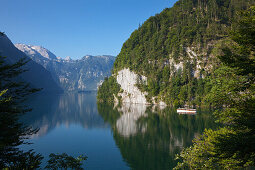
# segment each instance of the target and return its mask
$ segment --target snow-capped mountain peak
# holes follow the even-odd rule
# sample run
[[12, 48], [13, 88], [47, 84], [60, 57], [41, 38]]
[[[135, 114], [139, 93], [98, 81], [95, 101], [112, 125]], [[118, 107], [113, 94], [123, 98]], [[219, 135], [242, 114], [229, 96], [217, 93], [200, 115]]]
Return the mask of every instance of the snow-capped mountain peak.
[[66, 56], [68, 57], [65, 57], [64, 61], [65, 60], [69, 61], [72, 60], [70, 56]]
[[15, 44], [16, 49], [17, 48], [21, 51], [25, 53], [29, 56], [39, 57], [43, 56], [43, 57], [48, 59], [52, 59], [56, 60], [57, 58], [53, 53], [46, 49], [40, 46], [27, 45], [23, 44]]
[[63, 58], [57, 57], [48, 50], [42, 47], [38, 46], [27, 45], [21, 44], [14, 45], [21, 51], [22, 51], [34, 61], [41, 65], [50, 72], [53, 78], [58, 85], [65, 91], [77, 91], [96, 90], [99, 82], [105, 80], [103, 79], [111, 74], [111, 69], [113, 65], [115, 57], [105, 55], [99, 56], [86, 55], [81, 59], [73, 59], [69, 56]]

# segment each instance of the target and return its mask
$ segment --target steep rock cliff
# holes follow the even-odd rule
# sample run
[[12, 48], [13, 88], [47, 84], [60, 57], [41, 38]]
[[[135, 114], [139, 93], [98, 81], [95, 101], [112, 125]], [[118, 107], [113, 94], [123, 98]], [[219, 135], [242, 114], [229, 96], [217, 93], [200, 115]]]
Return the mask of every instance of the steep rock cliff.
[[146, 82], [147, 80], [148, 79], [144, 76], [140, 76], [136, 74], [128, 69], [123, 69], [118, 72], [116, 78], [117, 79], [117, 83], [120, 84], [121, 88], [123, 91], [123, 92], [118, 94], [120, 97], [121, 95], [122, 102], [127, 103], [137, 103], [148, 104], [147, 100], [146, 102], [146, 97], [144, 97], [148, 94], [146, 92], [144, 93], [140, 91], [136, 85], [138, 81], [141, 81]]

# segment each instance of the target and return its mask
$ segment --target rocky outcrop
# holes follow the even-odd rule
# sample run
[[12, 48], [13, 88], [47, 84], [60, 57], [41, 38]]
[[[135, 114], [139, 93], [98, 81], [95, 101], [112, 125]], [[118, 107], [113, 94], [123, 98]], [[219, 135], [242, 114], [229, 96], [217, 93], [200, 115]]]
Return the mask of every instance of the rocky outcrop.
[[[207, 54], [205, 53], [196, 53], [195, 50], [197, 50], [196, 47], [186, 47], [185, 50], [188, 57], [188, 58], [184, 59], [194, 65], [193, 72], [193, 76], [198, 79], [200, 78], [204, 78], [204, 76], [205, 75], [201, 74], [201, 69], [208, 70], [208, 67], [212, 67], [212, 65], [210, 63], [208, 66], [208, 57], [199, 57], [202, 56], [207, 56]], [[184, 66], [184, 61], [182, 58], [177, 64], [173, 58], [169, 58], [171, 59], [165, 61], [164, 65], [169, 65], [173, 70], [174, 71], [183, 70]], [[213, 56], [209, 56], [212, 58], [213, 58]]]
[[[117, 82], [120, 86], [122, 90], [121, 91], [118, 95], [119, 96], [120, 96], [123, 103], [141, 104], [145, 104], [147, 105], [151, 104], [155, 105], [166, 106], [166, 103], [161, 100], [156, 96], [152, 97], [150, 102], [146, 99], [146, 95], [148, 95], [148, 92], [144, 91], [143, 93], [137, 86], [137, 84], [147, 84], [147, 77], [142, 75], [137, 74], [129, 69], [130, 68], [125, 68], [119, 71], [114, 75], [116, 78]], [[203, 75], [201, 74], [202, 66], [200, 65], [206, 65], [207, 63], [207, 58], [203, 58], [199, 56], [205, 54], [198, 54], [195, 52], [197, 48], [191, 47], [186, 47], [185, 50], [187, 54], [188, 58], [186, 60], [188, 61], [194, 66], [193, 71], [193, 76], [196, 78], [203, 78]], [[185, 61], [181, 60], [177, 62], [172, 58], [168, 59], [166, 59], [163, 63], [163, 67], [167, 66], [173, 69], [173, 73], [184, 69], [184, 62]], [[156, 65], [160, 63], [156, 59], [155, 61], [148, 60], [148, 64]], [[117, 101], [117, 96], [114, 96], [116, 100], [114, 101]]]
[[117, 76], [116, 80], [117, 79], [118, 84], [120, 84], [121, 88], [123, 91], [124, 92], [117, 94], [120, 96], [121, 96], [123, 104], [124, 103], [129, 103], [150, 104], [146, 101], [146, 97], [144, 97], [148, 94], [145, 92], [141, 92], [136, 85], [138, 83], [136, 82], [142, 81], [146, 82], [147, 81], [147, 77], [138, 75], [126, 68], [118, 72]]
[[157, 103], [155, 97], [152, 98], [152, 103], [148, 102], [146, 98], [147, 92], [142, 92], [137, 86], [137, 84], [147, 84], [147, 77], [143, 76], [144, 75], [139, 75], [133, 72], [128, 68], [129, 69], [125, 68], [121, 70], [120, 70], [116, 76], [117, 83], [120, 85], [122, 90], [121, 91], [118, 95], [119, 96], [120, 96], [123, 103], [141, 104], [150, 105], [150, 104], [159, 105], [165, 106], [166, 105], [163, 101], [159, 101]]

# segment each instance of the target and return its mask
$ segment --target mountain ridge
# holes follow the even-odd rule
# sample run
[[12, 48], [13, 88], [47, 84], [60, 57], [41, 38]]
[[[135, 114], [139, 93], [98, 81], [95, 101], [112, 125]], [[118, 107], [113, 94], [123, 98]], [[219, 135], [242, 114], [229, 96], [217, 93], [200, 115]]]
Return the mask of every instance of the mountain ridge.
[[24, 81], [29, 83], [32, 87], [37, 88], [42, 88], [42, 92], [49, 93], [61, 93], [63, 92], [61, 88], [55, 83], [50, 73], [40, 65], [33, 61], [24, 53], [17, 49], [8, 37], [4, 34], [0, 35], [0, 55], [6, 57], [7, 64], [13, 64], [19, 61], [20, 59], [24, 58], [29, 61], [26, 65], [23, 66], [23, 69], [28, 70], [20, 75], [19, 77]]
[[33, 60], [42, 66], [51, 73], [56, 83], [65, 91], [82, 91], [97, 90], [97, 87], [105, 77], [111, 75], [111, 70], [115, 57], [106, 55], [98, 56], [86, 55], [80, 59], [72, 59], [69, 57], [64, 58], [66, 59], [59, 58], [54, 54], [47, 49], [39, 46], [28, 45], [22, 44], [16, 44], [17, 48], [25, 53]]

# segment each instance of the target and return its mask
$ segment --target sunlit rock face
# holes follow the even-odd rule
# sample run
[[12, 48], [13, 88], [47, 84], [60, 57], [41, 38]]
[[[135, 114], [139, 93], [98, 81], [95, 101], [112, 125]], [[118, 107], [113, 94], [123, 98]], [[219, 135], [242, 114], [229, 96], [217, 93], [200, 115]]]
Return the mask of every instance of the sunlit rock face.
[[[198, 56], [203, 54], [199, 54], [199, 55], [193, 50], [196, 50], [192, 47], [189, 47], [185, 48], [188, 58], [187, 60], [191, 63], [196, 65], [195, 69], [193, 71], [193, 76], [196, 78], [200, 78], [204, 76], [201, 74], [202, 66], [200, 65], [205, 65], [207, 61], [206, 57], [204, 60], [200, 60]], [[175, 71], [179, 70], [183, 70], [184, 66], [184, 62], [183, 61], [179, 61], [177, 64], [173, 58], [170, 59], [165, 61], [165, 65], [170, 65], [173, 69]]]
[[106, 55], [100, 56], [94, 56], [88, 55], [83, 57], [82, 59], [76, 60], [71, 59], [69, 56], [64, 59], [57, 57], [52, 53], [48, 50], [42, 47], [38, 46], [29, 45], [21, 44], [17, 44], [14, 46], [29, 56], [32, 60], [41, 65], [50, 72], [55, 81], [61, 86], [64, 91], [81, 91], [96, 90], [101, 81], [107, 76], [111, 76], [111, 70], [115, 57]]
[[142, 117], [146, 117], [146, 113], [145, 113], [147, 106], [147, 105], [142, 104], [138, 104], [124, 103], [120, 109], [119, 107], [119, 112], [121, 112], [124, 114], [117, 120], [116, 125], [117, 129], [119, 134], [125, 137], [128, 137], [136, 134], [139, 132], [145, 132], [146, 130], [146, 125], [140, 126], [139, 125], [137, 121], [138, 119]]
[[117, 75], [117, 83], [120, 84], [121, 88], [124, 91], [118, 94], [120, 96], [123, 103], [142, 104], [150, 105], [151, 104], [157, 105], [161, 105], [165, 106], [166, 105], [163, 101], [155, 102], [155, 98], [153, 96], [152, 101], [152, 103], [149, 103], [146, 99], [147, 92], [142, 92], [140, 91], [142, 90], [138, 89], [137, 84], [147, 84], [147, 77], [143, 76], [144, 75], [139, 75], [129, 70], [131, 69], [125, 69], [127, 68], [120, 70]]
[[39, 46], [35, 46], [22, 44], [15, 44], [16, 49], [17, 48], [29, 56], [32, 56], [36, 58], [37, 57], [42, 57], [46, 58], [50, 60], [54, 60], [55, 59], [56, 61], [57, 57], [55, 55], [48, 50], [44, 48]]
[[140, 76], [136, 74], [128, 69], [124, 69], [120, 71], [119, 71], [117, 75], [117, 81], [120, 85], [123, 90], [123, 92], [119, 94], [122, 98], [122, 102], [125, 103], [133, 103], [148, 104], [146, 100], [145, 95], [147, 95], [147, 93], [144, 93], [140, 91], [136, 85], [138, 82], [139, 81], [147, 81], [147, 78], [144, 76]]

